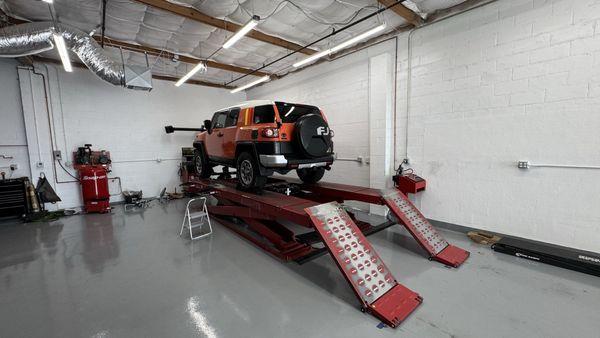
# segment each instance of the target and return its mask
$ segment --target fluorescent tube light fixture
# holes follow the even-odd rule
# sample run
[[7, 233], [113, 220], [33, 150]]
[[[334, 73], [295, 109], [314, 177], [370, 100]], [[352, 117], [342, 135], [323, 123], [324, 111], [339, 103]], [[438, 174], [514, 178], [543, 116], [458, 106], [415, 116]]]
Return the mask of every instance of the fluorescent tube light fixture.
[[60, 57], [65, 71], [68, 72], [72, 72], [72, 68], [70, 59], [66, 46], [63, 36], [59, 34], [55, 33], [54, 32], [53, 37], [54, 41]]
[[259, 79], [242, 86], [236, 88], [232, 90], [231, 89], [231, 93], [236, 93], [243, 90], [247, 89], [263, 82], [269, 81], [270, 80], [270, 76], [268, 75], [265, 76], [260, 78]]
[[348, 40], [347, 40], [332, 48], [331, 47], [331, 52], [333, 53], [343, 49], [354, 44], [371, 36], [385, 29], [386, 27], [385, 23], [371, 29]]
[[382, 24], [369, 30], [356, 36], [341, 43], [331, 48], [312, 55], [304, 59], [293, 64], [293, 66], [297, 68], [329, 54], [339, 51], [373, 35], [384, 30], [386, 28], [386, 24]]
[[327, 55], [331, 53], [331, 49], [327, 49], [327, 50], [322, 51], [312, 55], [300, 61], [293, 64], [294, 68], [295, 66], [296, 68], [311, 62], [322, 57]]
[[53, 3], [53, 0], [41, 0], [44, 2], [51, 4]]
[[230, 38], [224, 43], [223, 48], [227, 49], [231, 47], [244, 36], [249, 33], [252, 29], [258, 25], [260, 18], [257, 16], [253, 16], [251, 20], [248, 22]]
[[202, 70], [203, 72], [207, 70], [207, 66], [204, 62], [200, 62], [189, 72], [175, 83], [175, 86], [178, 87], [180, 86], [192, 77], [193, 75]]

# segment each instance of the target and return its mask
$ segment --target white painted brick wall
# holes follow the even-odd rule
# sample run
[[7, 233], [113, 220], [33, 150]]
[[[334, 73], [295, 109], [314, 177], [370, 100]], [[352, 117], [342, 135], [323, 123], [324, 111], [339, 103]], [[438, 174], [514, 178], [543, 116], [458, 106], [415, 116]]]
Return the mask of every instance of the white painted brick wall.
[[[597, 63], [600, 40], [597, 29], [600, 18], [600, 6], [597, 1], [501, 1], [417, 31], [413, 37], [413, 70], [408, 154], [418, 172], [428, 179], [428, 190], [422, 196], [422, 206], [426, 215], [434, 219], [600, 252], [600, 215], [599, 172], [569, 169], [539, 169], [520, 171], [513, 165], [519, 158], [534, 162], [600, 165], [600, 118], [598, 114], [600, 67]], [[404, 157], [403, 135], [397, 144], [398, 159]], [[400, 64], [407, 60], [406, 50], [399, 49]], [[441, 70], [443, 75], [441, 84], [431, 84]], [[405, 93], [398, 101], [399, 107], [407, 101]], [[405, 120], [405, 111], [399, 115], [398, 126]], [[400, 67], [399, 77], [406, 73], [406, 67]], [[399, 82], [399, 93], [406, 88]], [[447, 65], [447, 69], [440, 69], [438, 65]]]
[[[113, 161], [111, 177], [118, 176], [122, 178], [123, 189], [142, 190], [147, 197], [156, 196], [164, 186], [170, 191], [179, 187], [178, 168], [181, 156], [181, 147], [190, 147], [193, 141], [194, 132], [180, 132], [167, 135], [164, 130], [165, 125], [200, 127], [205, 119], [209, 119], [216, 110], [245, 100], [245, 93], [230, 94], [228, 90], [190, 85], [177, 88], [170, 82], [154, 80], [152, 92], [133, 91], [110, 85], [102, 81], [87, 70], [75, 69], [73, 73], [64, 73], [60, 66], [49, 65], [48, 70], [42, 65], [36, 65], [37, 71], [46, 74], [49, 80], [49, 92], [56, 131], [56, 147], [62, 151], [65, 161], [71, 161], [71, 153], [85, 143], [93, 143], [93, 148], [110, 150]], [[43, 170], [48, 176], [62, 200], [58, 207], [77, 207], [81, 205], [80, 188], [77, 183], [55, 184], [51, 161], [50, 136], [41, 136], [42, 152], [46, 162]], [[47, 114], [43, 100], [41, 80], [32, 76], [38, 119], [46, 122], [38, 124], [42, 135], [48, 134]], [[59, 181], [73, 181], [58, 165], [56, 172]], [[119, 161], [161, 158], [170, 160], [159, 162], [151, 161], [124, 163]], [[22, 91], [23, 99], [31, 101], [31, 93]], [[24, 70], [22, 82], [29, 79], [29, 72]], [[31, 111], [25, 109], [25, 119], [31, 119]], [[117, 186], [111, 183], [111, 191], [117, 191]], [[31, 144], [29, 153], [37, 153]], [[120, 200], [121, 196], [114, 196], [112, 201]], [[66, 126], [63, 131], [62, 118]]]
[[[541, 162], [600, 165], [600, 117], [597, 113], [600, 101], [600, 2], [592, 0], [500, 0], [494, 3], [416, 31], [412, 37], [412, 76], [409, 101], [407, 97], [408, 34], [400, 35], [398, 42], [398, 56], [396, 126], [396, 165], [405, 157], [406, 137], [408, 141], [408, 155], [417, 171], [428, 180], [428, 190], [417, 199], [427, 216], [434, 219], [600, 252], [600, 214], [599, 173], [593, 170], [543, 169], [520, 171], [514, 165], [520, 159]], [[336, 127], [336, 146], [338, 150], [359, 149], [366, 140], [365, 133], [356, 132], [366, 127], [365, 95], [348, 95], [349, 91], [364, 92], [364, 88], [356, 89], [353, 80], [365, 79], [367, 59], [383, 48], [378, 45], [330, 63], [322, 64], [252, 90], [248, 94], [250, 98], [271, 98], [300, 101], [326, 106], [325, 110], [335, 123], [354, 115], [362, 116], [351, 129]], [[355, 164], [339, 162], [328, 178], [344, 182], [362, 183], [368, 180], [368, 171]], [[337, 99], [355, 108], [351, 114], [328, 103]], [[407, 100], [410, 112], [409, 132], [406, 136]]]
[[[29, 158], [27, 150], [27, 142], [24, 132], [24, 123], [19, 92], [17, 69], [18, 62], [8, 59], [0, 59], [0, 155], [14, 158], [10, 159], [0, 158], [0, 172], [5, 172], [7, 178], [11, 177], [15, 178], [30, 175], [29, 166]], [[11, 173], [10, 166], [16, 164], [18, 169]]]

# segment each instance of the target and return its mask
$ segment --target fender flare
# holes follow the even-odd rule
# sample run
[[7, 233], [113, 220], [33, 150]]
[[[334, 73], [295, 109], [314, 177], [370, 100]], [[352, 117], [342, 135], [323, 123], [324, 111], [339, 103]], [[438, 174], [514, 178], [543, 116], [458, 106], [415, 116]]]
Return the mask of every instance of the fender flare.
[[238, 142], [236, 145], [236, 151], [235, 155], [236, 161], [241, 152], [249, 150], [252, 155], [258, 164], [260, 173], [263, 176], [270, 176], [275, 172], [271, 169], [266, 168], [260, 163], [260, 159], [254, 142]]

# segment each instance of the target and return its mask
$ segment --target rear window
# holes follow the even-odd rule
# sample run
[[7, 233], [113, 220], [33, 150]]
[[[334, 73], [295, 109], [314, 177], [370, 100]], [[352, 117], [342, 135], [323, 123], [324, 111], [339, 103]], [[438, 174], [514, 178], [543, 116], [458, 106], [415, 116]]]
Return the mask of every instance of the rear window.
[[281, 119], [283, 123], [293, 123], [297, 121], [300, 117], [309, 114], [314, 114], [321, 115], [320, 111], [316, 106], [302, 105], [289, 103], [279, 102], [275, 102]]
[[254, 115], [253, 120], [254, 124], [268, 123], [272, 123], [275, 122], [275, 113], [274, 109], [272, 105], [262, 105], [264, 106], [260, 106], [254, 107]]

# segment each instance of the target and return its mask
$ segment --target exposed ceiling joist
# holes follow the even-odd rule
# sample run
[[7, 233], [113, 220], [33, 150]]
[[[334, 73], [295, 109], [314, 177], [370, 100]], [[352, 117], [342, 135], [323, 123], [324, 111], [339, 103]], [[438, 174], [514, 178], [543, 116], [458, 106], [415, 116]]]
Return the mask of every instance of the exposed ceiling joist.
[[[109, 46], [118, 48], [120, 47], [126, 50], [143, 53], [145, 52], [149, 54], [149, 55], [158, 56], [170, 59], [177, 59], [182, 62], [196, 64], [204, 60], [192, 57], [181, 55], [151, 47], [129, 43], [108, 38], [104, 42], [105, 46]], [[210, 61], [206, 61], [207, 66], [209, 67], [245, 74], [252, 72], [253, 70], [228, 64], [225, 64], [208, 60]], [[268, 73], [261, 72], [257, 73], [253, 73], [257, 76], [262, 76], [269, 75]], [[100, 41], [102, 37], [94, 36], [95, 40]]]
[[[417, 14], [402, 4], [400, 4], [390, 8], [394, 13], [400, 16], [414, 26], [417, 27], [423, 24], [424, 20]], [[389, 6], [395, 3], [397, 0], [378, 0], [379, 3], [385, 6]]]
[[[221, 84], [203, 81], [191, 79], [185, 83], [190, 84], [212, 87], [228, 89], [232, 89], [236, 87], [234, 87]], [[50, 58], [48, 58], [37, 56], [32, 56], [33, 61], [41, 62], [42, 63], [57, 64], [62, 65], [61, 61]], [[153, 79], [176, 82], [180, 79], [170, 76], [157, 74], [153, 74], [152, 77]], [[79, 62], [72, 62], [72, 66], [83, 69], [88, 69], [83, 63]], [[22, 60], [26, 63], [28, 60]]]
[[[212, 17], [193, 8], [180, 5], [164, 0], [134, 0], [140, 3], [169, 12], [193, 20], [221, 29], [236, 33], [241, 27], [241, 26], [232, 22], [225, 20]], [[295, 50], [303, 47], [298, 44], [270, 35], [252, 29], [246, 36], [253, 38], [260, 41], [281, 47], [290, 50]], [[315, 50], [304, 48], [300, 52], [307, 55], [311, 55], [317, 52]]]

